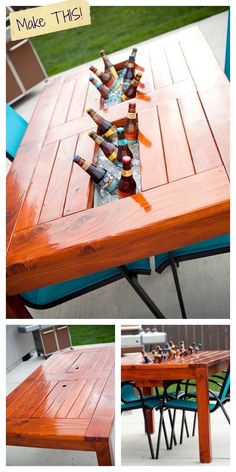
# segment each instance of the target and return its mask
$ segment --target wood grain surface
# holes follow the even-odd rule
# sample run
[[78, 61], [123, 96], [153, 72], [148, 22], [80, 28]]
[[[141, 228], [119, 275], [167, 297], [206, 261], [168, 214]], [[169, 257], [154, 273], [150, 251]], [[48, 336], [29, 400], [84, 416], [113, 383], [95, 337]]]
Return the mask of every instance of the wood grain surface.
[[[50, 81], [43, 91], [7, 178], [7, 295], [16, 295], [24, 291], [116, 266], [228, 232], [229, 224], [229, 84], [201, 33], [195, 27], [160, 41], [153, 41], [138, 50], [137, 62], [144, 68], [143, 86], [136, 100], [139, 124], [142, 193], [98, 208], [93, 208], [93, 187], [86, 173], [71, 164], [75, 152], [92, 162], [96, 157], [97, 149], [86, 133], [94, 127], [94, 123], [86, 113], [86, 108], [93, 107], [109, 120], [119, 125], [124, 123], [128, 107], [128, 101], [103, 110], [103, 105], [98, 92], [88, 81], [88, 70], [75, 71]], [[111, 56], [118, 69], [125, 63], [126, 53], [118, 53]], [[101, 66], [99, 59], [95, 64]], [[194, 47], [195, 54], [190, 53]]]
[[110, 439], [114, 418], [114, 347], [97, 347], [95, 348], [61, 351], [53, 356], [35, 371], [11, 393], [7, 397], [7, 408], [6, 412], [7, 420], [7, 444], [11, 445], [65, 449], [87, 450], [96, 451], [102, 448], [104, 452], [104, 457], [98, 452], [97, 454], [99, 465], [112, 465], [112, 459]]

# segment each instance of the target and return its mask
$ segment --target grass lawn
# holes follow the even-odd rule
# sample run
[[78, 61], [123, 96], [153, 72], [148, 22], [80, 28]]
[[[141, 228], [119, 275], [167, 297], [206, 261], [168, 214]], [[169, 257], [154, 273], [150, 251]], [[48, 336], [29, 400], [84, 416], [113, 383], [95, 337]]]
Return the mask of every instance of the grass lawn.
[[137, 43], [216, 14], [220, 13], [228, 9], [224, 6], [196, 6], [158, 7], [111, 7], [91, 7], [91, 25], [32, 38], [33, 43], [49, 76], [71, 68], [86, 62], [91, 61], [99, 56], [99, 50], [103, 48], [110, 53], [129, 46], [135, 46]]
[[83, 345], [90, 344], [107, 343], [115, 341], [115, 326], [113, 325], [72, 325], [69, 327], [73, 346]]

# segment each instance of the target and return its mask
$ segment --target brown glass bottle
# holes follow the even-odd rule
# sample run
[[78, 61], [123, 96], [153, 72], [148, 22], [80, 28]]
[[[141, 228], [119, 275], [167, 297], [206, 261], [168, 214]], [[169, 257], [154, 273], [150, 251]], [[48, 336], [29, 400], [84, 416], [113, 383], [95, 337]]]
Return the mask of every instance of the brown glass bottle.
[[132, 169], [131, 160], [130, 156], [124, 156], [122, 159], [122, 170], [121, 177], [118, 184], [118, 195], [122, 198], [132, 195], [136, 193], [136, 183], [133, 177]]
[[99, 70], [96, 67], [92, 66], [91, 65], [89, 69], [100, 79], [102, 83], [108, 87], [111, 87], [115, 80], [112, 74], [108, 72], [103, 72]]
[[107, 141], [102, 137], [98, 135], [95, 131], [92, 131], [88, 133], [91, 138], [97, 143], [102, 150], [105, 155], [112, 163], [116, 165], [118, 164], [117, 157], [117, 146], [112, 143]]
[[107, 87], [107, 86], [100, 82], [95, 79], [94, 77], [90, 76], [89, 79], [90, 82], [97, 88], [101, 95], [104, 99], [108, 98], [109, 95], [111, 91], [111, 89]]
[[127, 81], [131, 81], [135, 76], [134, 67], [135, 69], [135, 60], [133, 56], [129, 56], [129, 59], [128, 64], [126, 70], [126, 72], [124, 76], [124, 82]]
[[102, 188], [112, 194], [116, 193], [118, 186], [118, 180], [102, 167], [96, 166], [88, 162], [80, 156], [76, 155], [75, 157], [74, 155], [73, 162], [74, 162], [80, 166], [83, 170], [89, 174], [93, 182], [101, 188]]
[[124, 134], [128, 144], [133, 144], [137, 142], [138, 138], [138, 126], [137, 121], [136, 104], [130, 101], [129, 105], [127, 117], [124, 127]]
[[125, 156], [127, 156], [131, 157], [132, 160], [133, 156], [133, 155], [127, 144], [124, 133], [124, 128], [122, 127], [118, 128], [117, 129], [118, 145], [118, 149], [117, 158], [120, 165], [122, 165], [122, 158]]
[[90, 108], [85, 111], [88, 113], [98, 126], [97, 130], [97, 134], [107, 139], [112, 139], [116, 133], [116, 126], [112, 124], [112, 123], [105, 119], [94, 110]]
[[114, 66], [111, 62], [109, 58], [106, 54], [104, 50], [102, 50], [101, 49], [100, 54], [103, 60], [105, 69], [105, 72], [110, 72], [108, 73], [112, 74], [115, 79], [118, 79], [118, 75], [116, 70]]
[[137, 89], [138, 86], [141, 78], [142, 77], [142, 73], [141, 72], [137, 72], [134, 79], [131, 82], [129, 86], [123, 93], [121, 96], [122, 101], [127, 101], [125, 100], [131, 99], [136, 97]]

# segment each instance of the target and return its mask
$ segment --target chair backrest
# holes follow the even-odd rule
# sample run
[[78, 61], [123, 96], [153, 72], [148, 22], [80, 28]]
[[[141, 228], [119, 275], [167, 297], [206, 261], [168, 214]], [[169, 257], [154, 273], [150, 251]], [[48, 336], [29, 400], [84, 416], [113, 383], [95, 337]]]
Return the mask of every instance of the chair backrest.
[[127, 382], [122, 382], [121, 387], [121, 400], [124, 404], [125, 403], [136, 401], [140, 399], [140, 398], [135, 392], [135, 385], [131, 383]]
[[28, 124], [12, 107], [7, 104], [6, 107], [6, 148], [7, 156], [13, 160], [26, 130]]
[[223, 402], [229, 394], [230, 390], [230, 366], [229, 366], [225, 375], [225, 377], [221, 388], [219, 394], [219, 399]]

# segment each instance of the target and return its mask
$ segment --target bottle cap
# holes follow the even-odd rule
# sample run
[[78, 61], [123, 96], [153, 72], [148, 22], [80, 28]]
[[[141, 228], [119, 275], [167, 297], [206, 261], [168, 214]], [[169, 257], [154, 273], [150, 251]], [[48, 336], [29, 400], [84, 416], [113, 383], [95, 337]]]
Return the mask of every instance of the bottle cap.
[[129, 106], [135, 106], [136, 108], [136, 103], [135, 102], [131, 102], [130, 101]]
[[117, 133], [121, 133], [124, 132], [124, 128], [123, 127], [119, 127], [118, 129], [117, 127]]
[[132, 50], [137, 51], [137, 48], [135, 47], [132, 48], [134, 49]]
[[98, 69], [94, 66], [92, 65], [88, 68], [92, 71], [96, 71]]
[[125, 164], [131, 164], [131, 157], [129, 156], [125, 156], [122, 158], [122, 162]]
[[136, 72], [136, 76], [137, 76], [141, 78], [142, 76], [142, 72], [138, 71]]
[[92, 131], [89, 131], [88, 134], [90, 136], [96, 135], [96, 133], [93, 129]]
[[91, 74], [89, 77], [89, 81], [95, 80], [93, 76]]
[[94, 110], [91, 108], [87, 108], [86, 111], [88, 113], [92, 112]]
[[103, 50], [100, 50], [100, 53], [101, 55], [105, 54], [105, 50], [101, 49]]

